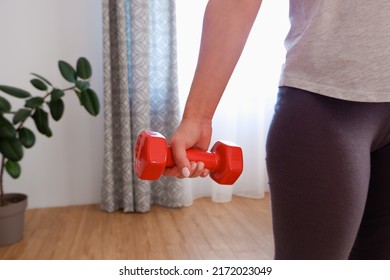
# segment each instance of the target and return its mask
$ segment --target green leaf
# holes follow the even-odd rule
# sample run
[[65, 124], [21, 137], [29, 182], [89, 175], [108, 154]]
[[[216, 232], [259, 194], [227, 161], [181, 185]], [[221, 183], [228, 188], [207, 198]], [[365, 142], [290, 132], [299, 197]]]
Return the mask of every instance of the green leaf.
[[40, 79], [48, 85], [52, 86], [52, 85], [47, 79], [42, 76], [35, 73], [32, 73], [30, 74]]
[[21, 109], [19, 109], [15, 114], [13, 118], [13, 123], [16, 124], [22, 122], [23, 122], [30, 116], [31, 112], [31, 110], [23, 108]]
[[52, 101], [48, 103], [49, 105], [51, 115], [55, 121], [56, 121], [60, 120], [64, 112], [64, 103], [62, 99], [59, 99], [55, 101], [52, 100]]
[[86, 81], [84, 81], [78, 80], [77, 82], [76, 80], [76, 84], [75, 82], [77, 88], [81, 91], [85, 90], [89, 88], [90, 88], [90, 83]]
[[15, 162], [20, 161], [23, 157], [23, 150], [22, 145], [19, 139], [15, 137], [10, 139], [6, 138], [0, 139], [0, 153], [6, 158]]
[[30, 80], [31, 84], [37, 89], [42, 91], [46, 91], [48, 89], [47, 86], [42, 80], [38, 79], [34, 79]]
[[31, 96], [31, 94], [25, 90], [14, 87], [2, 85], [0, 85], [0, 90], [8, 94], [18, 98], [26, 98]]
[[41, 97], [33, 97], [29, 99], [28, 99], [25, 104], [25, 107], [30, 108], [35, 108], [39, 107], [44, 103], [44, 99]]
[[15, 179], [19, 177], [21, 173], [21, 168], [18, 162], [15, 162], [11, 160], [7, 160], [6, 164], [5, 162], [5, 167], [7, 172], [11, 177]]
[[32, 116], [32, 117], [39, 132], [49, 137], [53, 136], [52, 135], [52, 133], [49, 127], [49, 124], [48, 113], [46, 112], [42, 109], [41, 108], [37, 108]]
[[87, 89], [83, 91], [82, 91], [80, 95], [80, 99], [82, 106], [86, 107], [85, 108], [91, 115], [96, 116], [98, 115], [100, 110], [100, 106], [98, 98], [95, 92], [91, 89]]
[[11, 105], [8, 100], [0, 96], [0, 112], [9, 112], [11, 109]]
[[9, 139], [13, 138], [16, 136], [16, 132], [13, 125], [2, 115], [0, 115], [0, 138]]
[[24, 127], [19, 130], [19, 138], [23, 146], [27, 148], [31, 148], [35, 143], [35, 136], [33, 132], [29, 129], [25, 127]]
[[53, 89], [51, 93], [51, 101], [55, 102], [56, 101], [58, 100], [66, 94], [61, 90], [59, 89]]
[[61, 60], [58, 64], [60, 72], [64, 79], [65, 79], [70, 82], [75, 83], [77, 79], [77, 73], [75, 69], [69, 64], [66, 62]]
[[77, 73], [79, 77], [85, 80], [90, 78], [92, 75], [92, 69], [90, 64], [88, 60], [84, 57], [80, 57], [77, 62]]

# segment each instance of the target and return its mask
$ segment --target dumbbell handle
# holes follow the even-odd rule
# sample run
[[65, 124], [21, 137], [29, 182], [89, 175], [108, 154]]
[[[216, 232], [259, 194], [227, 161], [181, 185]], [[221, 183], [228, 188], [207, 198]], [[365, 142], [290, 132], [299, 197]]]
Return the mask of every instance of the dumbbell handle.
[[[210, 170], [214, 170], [218, 167], [219, 163], [219, 157], [215, 153], [194, 149], [187, 149], [186, 151], [187, 157], [190, 161], [199, 162], [203, 162], [205, 166], [205, 168]], [[167, 149], [167, 154], [166, 167], [171, 167], [175, 166], [175, 161], [174, 163], [172, 149], [173, 148], [169, 147]]]

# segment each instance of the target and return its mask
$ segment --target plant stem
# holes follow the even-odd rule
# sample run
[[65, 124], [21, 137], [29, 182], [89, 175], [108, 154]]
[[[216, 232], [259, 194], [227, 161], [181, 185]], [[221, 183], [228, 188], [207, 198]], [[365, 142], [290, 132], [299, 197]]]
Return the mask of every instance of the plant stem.
[[3, 155], [1, 161], [0, 178], [0, 205], [1, 207], [4, 203], [4, 196], [3, 183], [3, 179], [4, 169], [5, 159]]
[[76, 87], [77, 86], [73, 86], [68, 88], [62, 89], [62, 91], [66, 91], [75, 89]]

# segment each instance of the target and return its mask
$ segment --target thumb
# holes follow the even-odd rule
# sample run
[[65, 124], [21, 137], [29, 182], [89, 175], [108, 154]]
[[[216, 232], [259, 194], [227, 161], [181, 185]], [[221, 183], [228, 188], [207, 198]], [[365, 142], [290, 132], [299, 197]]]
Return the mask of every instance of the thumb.
[[186, 150], [186, 146], [184, 142], [172, 142], [171, 144], [173, 160], [174, 160], [176, 166], [180, 173], [180, 176], [184, 176], [182, 177], [187, 178], [190, 176], [191, 172], [191, 167], [189, 159], [188, 161]]

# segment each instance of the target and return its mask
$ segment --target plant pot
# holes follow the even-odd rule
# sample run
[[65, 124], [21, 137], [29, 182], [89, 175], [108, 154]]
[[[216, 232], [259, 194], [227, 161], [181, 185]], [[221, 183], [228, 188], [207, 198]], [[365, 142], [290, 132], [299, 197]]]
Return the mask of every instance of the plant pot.
[[27, 196], [24, 194], [10, 193], [4, 195], [4, 199], [6, 204], [0, 207], [0, 246], [4, 246], [9, 245], [18, 241], [23, 238], [24, 228], [24, 218], [25, 210], [27, 206]]

